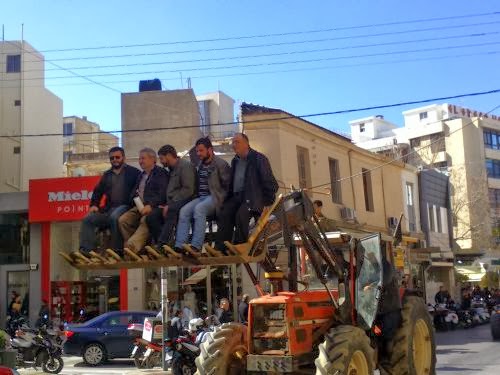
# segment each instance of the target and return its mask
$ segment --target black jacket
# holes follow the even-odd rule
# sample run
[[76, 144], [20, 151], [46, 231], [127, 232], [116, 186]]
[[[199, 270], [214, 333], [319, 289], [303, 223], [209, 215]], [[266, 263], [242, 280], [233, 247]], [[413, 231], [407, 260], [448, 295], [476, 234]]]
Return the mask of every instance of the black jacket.
[[[103, 175], [93, 191], [90, 206], [94, 206], [99, 207], [102, 197], [106, 196], [107, 198], [105, 206], [101, 211], [106, 212], [112, 208], [110, 200], [112, 189], [112, 178], [113, 170], [109, 168]], [[130, 196], [134, 190], [137, 179], [141, 172], [136, 168], [126, 164], [124, 165], [125, 181], [125, 190], [123, 195], [124, 197], [123, 205], [128, 205]]]
[[[247, 165], [245, 173], [244, 190], [244, 198], [251, 210], [259, 212], [262, 211], [263, 207], [273, 205], [278, 188], [278, 184], [273, 174], [269, 161], [265, 155], [250, 148], [247, 158]], [[229, 198], [232, 194], [233, 190], [234, 175], [236, 168], [238, 158], [234, 157], [231, 163], [231, 183], [229, 191]]]
[[239, 322], [243, 324], [247, 324], [248, 320], [248, 314], [249, 306], [247, 302], [242, 301], [239, 305], [238, 310]]
[[[168, 173], [165, 169], [155, 165], [155, 166], [146, 180], [146, 184], [144, 190], [143, 204], [152, 206], [152, 208], [158, 207], [160, 205], [164, 205], [166, 202], [166, 194], [169, 177]], [[131, 206], [134, 205], [133, 200], [138, 195], [137, 191], [141, 180], [143, 172], [136, 178], [136, 183], [132, 192], [129, 203]]]

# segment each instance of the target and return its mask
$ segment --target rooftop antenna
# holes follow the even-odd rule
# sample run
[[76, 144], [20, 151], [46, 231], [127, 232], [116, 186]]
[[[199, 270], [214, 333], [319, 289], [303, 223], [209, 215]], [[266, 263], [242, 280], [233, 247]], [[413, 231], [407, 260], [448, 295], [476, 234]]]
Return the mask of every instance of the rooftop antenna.
[[183, 77], [182, 76], [182, 72], [179, 72], [181, 84], [181, 88], [184, 88]]
[[6, 25], [2, 24], [2, 42], [6, 41], [5, 40], [5, 26]]
[[191, 81], [191, 77], [188, 77], [187, 79], [187, 83], [188, 89], [191, 89], [192, 87]]

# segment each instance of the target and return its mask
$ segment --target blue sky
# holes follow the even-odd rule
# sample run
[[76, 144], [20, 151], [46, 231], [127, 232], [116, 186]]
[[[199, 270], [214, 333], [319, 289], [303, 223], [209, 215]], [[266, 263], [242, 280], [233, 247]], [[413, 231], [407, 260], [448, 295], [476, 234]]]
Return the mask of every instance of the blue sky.
[[[76, 1], [64, 0], [30, 1], [4, 1], [0, 9], [0, 23], [5, 25], [5, 39], [10, 40], [20, 39], [22, 22], [25, 39], [57, 64], [110, 86], [113, 90], [76, 78], [56, 78], [71, 75], [46, 62], [46, 86], [64, 100], [64, 115], [85, 115], [107, 130], [120, 129], [120, 93], [137, 91], [139, 80], [159, 77], [167, 89], [186, 87], [186, 78], [192, 77], [192, 88], [199, 94], [220, 89], [237, 100], [280, 108], [297, 115], [371, 106], [500, 88], [500, 14], [465, 17], [460, 16], [500, 12], [500, 3], [492, 1], [335, 1], [167, 1], [96, 0]], [[401, 112], [409, 107], [389, 109], [310, 119], [330, 129], [348, 132], [348, 120], [380, 113], [395, 123], [402, 123]], [[47, 51], [59, 49], [176, 42], [285, 33], [305, 32], [301, 34], [205, 42], [168, 44], [127, 48], [106, 48], [76, 51]], [[500, 94], [455, 100], [455, 104], [487, 112], [500, 102]], [[456, 17], [447, 20], [408, 22], [441, 17]], [[97, 65], [131, 65], [101, 68]], [[128, 55], [124, 57], [102, 58], [110, 55]]]

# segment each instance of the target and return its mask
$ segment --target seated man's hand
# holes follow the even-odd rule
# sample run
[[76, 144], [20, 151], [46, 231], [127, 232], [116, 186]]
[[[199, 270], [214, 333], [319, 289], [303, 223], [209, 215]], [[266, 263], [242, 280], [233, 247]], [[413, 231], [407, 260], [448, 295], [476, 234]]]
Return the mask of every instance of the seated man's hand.
[[151, 213], [152, 212], [152, 208], [151, 205], [145, 205], [143, 209], [141, 211], [141, 215], [144, 216], [145, 216]]
[[266, 213], [270, 210], [271, 206], [264, 206], [262, 211], [262, 215], [266, 214]]
[[163, 217], [166, 217], [168, 212], [168, 207], [167, 205], [163, 207]]
[[89, 210], [90, 213], [94, 213], [99, 211], [99, 208], [96, 206], [91, 206]]

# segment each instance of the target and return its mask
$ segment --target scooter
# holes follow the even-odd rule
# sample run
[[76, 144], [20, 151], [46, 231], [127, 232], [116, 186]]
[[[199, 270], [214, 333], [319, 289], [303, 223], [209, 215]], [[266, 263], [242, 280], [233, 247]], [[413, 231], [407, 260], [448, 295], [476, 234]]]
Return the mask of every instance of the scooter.
[[487, 309], [486, 303], [483, 299], [483, 298], [476, 297], [472, 300], [471, 305], [471, 310], [473, 314], [477, 316], [476, 320], [477, 320], [479, 324], [484, 324], [489, 322], [490, 320], [490, 315]]
[[39, 366], [45, 373], [57, 374], [61, 372], [64, 366], [63, 358], [61, 358], [62, 352], [61, 346], [56, 344], [53, 337], [47, 333], [46, 329], [42, 328], [37, 331], [25, 327], [23, 329], [19, 329], [15, 332], [15, 336], [10, 339], [10, 344], [13, 349], [17, 350], [16, 361], [16, 366], [25, 368], [32, 367], [37, 371]]
[[220, 325], [220, 323], [215, 316], [209, 316], [204, 320], [200, 318], [192, 319], [189, 323], [189, 328], [188, 335], [178, 337], [175, 342], [175, 351], [173, 352], [172, 367], [172, 371], [173, 375], [193, 375], [196, 371], [195, 359], [200, 355], [200, 346], [208, 337], [208, 333], [213, 331], [215, 325]]

